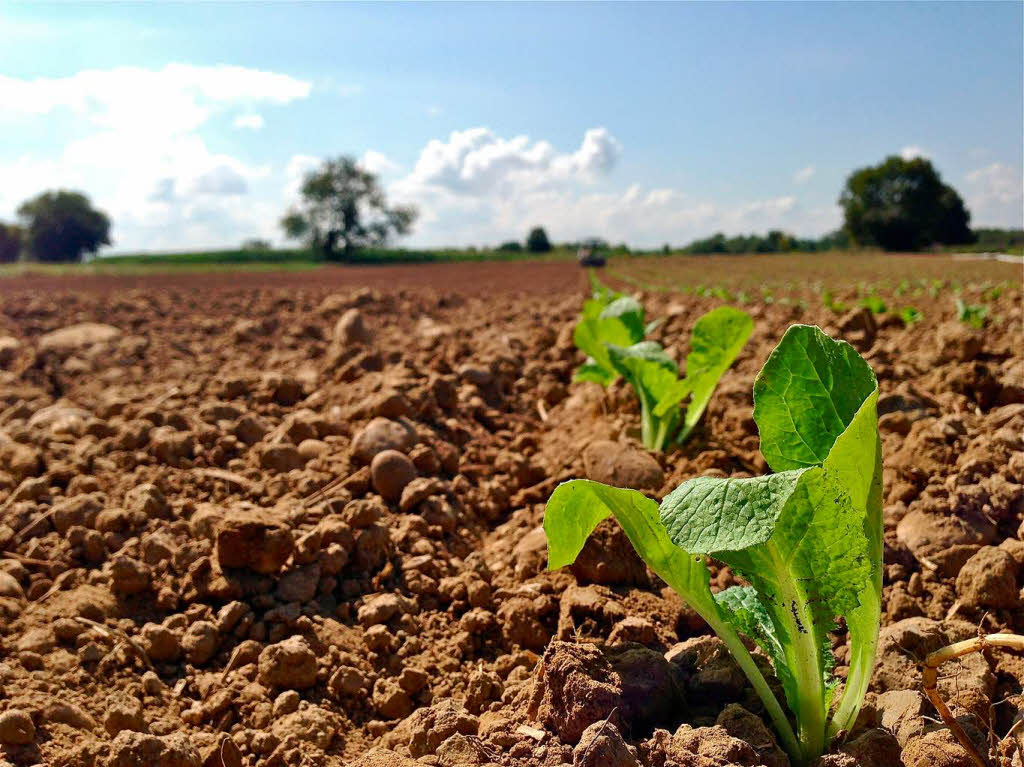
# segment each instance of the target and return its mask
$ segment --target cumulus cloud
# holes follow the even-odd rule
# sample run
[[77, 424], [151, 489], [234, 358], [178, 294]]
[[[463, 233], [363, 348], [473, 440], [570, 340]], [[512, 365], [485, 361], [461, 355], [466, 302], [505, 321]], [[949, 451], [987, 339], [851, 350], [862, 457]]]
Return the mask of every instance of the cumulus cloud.
[[522, 237], [531, 225], [543, 225], [556, 240], [572, 240], [593, 235], [646, 247], [669, 242], [679, 244], [714, 231], [745, 232], [779, 226], [807, 231], [803, 220], [813, 220], [816, 232], [834, 226], [835, 212], [804, 211], [794, 196], [767, 198], [724, 207], [671, 187], [647, 188], [635, 183], [618, 190], [607, 188], [623, 151], [622, 146], [605, 128], [588, 129], [576, 150], [559, 151], [546, 141], [532, 141], [524, 136], [504, 138], [485, 128], [471, 128], [427, 143], [410, 173], [391, 184], [388, 191], [395, 200], [417, 204], [421, 214], [410, 242], [423, 246], [493, 242]]
[[588, 182], [611, 170], [620, 155], [621, 147], [605, 128], [594, 128], [587, 131], [578, 149], [574, 152], [560, 154], [546, 141], [531, 142], [525, 134], [505, 140], [486, 128], [480, 127], [451, 133], [447, 141], [436, 139], [430, 141], [421, 152], [413, 171], [396, 185], [396, 190], [409, 196], [420, 196], [431, 193], [470, 196], [485, 194], [508, 195], [565, 182]]
[[82, 189], [113, 217], [116, 249], [152, 249], [166, 243], [173, 247], [224, 245], [250, 235], [267, 235], [268, 225], [254, 218], [259, 205], [244, 203], [253, 182], [269, 176], [270, 167], [252, 164], [223, 153], [211, 151], [201, 135], [201, 128], [217, 114], [242, 112], [240, 116], [259, 117], [251, 110], [258, 105], [284, 105], [309, 96], [311, 84], [284, 74], [236, 66], [202, 66], [172, 63], [160, 69], [121, 67], [104, 70], [84, 70], [65, 77], [24, 79], [0, 76], [0, 120], [32, 125], [38, 120], [69, 115], [70, 139], [44, 156], [29, 153], [0, 167], [5, 182], [0, 192], [0, 216], [10, 215], [20, 201], [46, 188], [57, 186]]
[[900, 154], [899, 152], [901, 158], [908, 161], [917, 158], [930, 159], [930, 154], [927, 150], [915, 145], [910, 145], [901, 149]]
[[262, 129], [265, 123], [264, 118], [259, 114], [250, 113], [252, 114], [241, 114], [235, 117], [232, 124], [236, 128], [257, 131]]
[[803, 184], [808, 182], [815, 175], [816, 169], [814, 165], [809, 165], [804, 167], [794, 173], [793, 178], [794, 183], [799, 184]]
[[1024, 196], [1024, 181], [1021, 170], [999, 162], [995, 162], [966, 174], [965, 195], [967, 204], [972, 214], [972, 221], [975, 226], [994, 226], [1021, 227], [1024, 220], [1021, 203]]
[[367, 171], [376, 174], [384, 174], [394, 172], [400, 170], [401, 166], [382, 152], [370, 149], [366, 151], [359, 160], [358, 164]]

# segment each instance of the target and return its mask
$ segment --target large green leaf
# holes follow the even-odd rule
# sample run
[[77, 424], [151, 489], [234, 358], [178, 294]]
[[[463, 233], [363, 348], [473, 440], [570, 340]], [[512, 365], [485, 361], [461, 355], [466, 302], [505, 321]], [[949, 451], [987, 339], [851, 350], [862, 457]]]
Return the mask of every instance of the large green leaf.
[[576, 373], [575, 380], [594, 381], [606, 386], [619, 376], [608, 356], [607, 345], [629, 346], [643, 339], [644, 327], [644, 312], [642, 306], [633, 297], [623, 296], [608, 302], [598, 299], [590, 299], [584, 303], [583, 317], [574, 329], [573, 339], [576, 346], [588, 355], [588, 361]]
[[544, 528], [548, 543], [548, 569], [558, 569], [575, 561], [589, 536], [599, 523], [613, 515], [625, 532], [636, 551], [652, 570], [670, 586], [700, 614], [710, 618], [718, 614], [709, 587], [709, 574], [702, 557], [693, 557], [670, 541], [659, 518], [658, 504], [638, 491], [611, 487], [589, 480], [572, 480], [559, 485], [548, 501], [544, 517]]
[[[700, 419], [710, 400], [719, 380], [743, 349], [753, 329], [753, 320], [746, 312], [732, 307], [723, 306], [709, 312], [697, 320], [692, 331], [690, 349], [686, 362], [686, 374], [681, 391], [673, 393], [673, 397], [659, 401], [657, 415], [662, 415], [665, 409], [681, 401], [687, 394], [691, 395], [683, 422], [683, 427], [679, 438], [682, 442]], [[674, 402], [670, 401], [678, 394], [682, 395]]]
[[866, 399], [877, 386], [874, 373], [851, 345], [831, 339], [816, 327], [795, 324], [786, 333], [761, 370], [754, 383], [754, 416], [760, 435], [762, 453], [770, 467], [776, 472], [822, 464], [839, 435], [845, 430]]

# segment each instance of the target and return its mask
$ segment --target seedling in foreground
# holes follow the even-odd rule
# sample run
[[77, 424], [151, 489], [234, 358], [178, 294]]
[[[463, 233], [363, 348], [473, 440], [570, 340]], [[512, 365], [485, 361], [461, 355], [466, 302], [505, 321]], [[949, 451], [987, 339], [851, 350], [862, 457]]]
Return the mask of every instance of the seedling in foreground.
[[[830, 339], [816, 327], [791, 326], [762, 369], [754, 383], [754, 417], [760, 433], [762, 453], [775, 474], [747, 479], [695, 478], [684, 483], [659, 504], [636, 491], [578, 479], [560, 485], [548, 501], [544, 520], [551, 570], [573, 563], [593, 529], [607, 516], [615, 516], [643, 560], [697, 612], [722, 639], [760, 697], [794, 763], [805, 766], [817, 758], [835, 735], [853, 726], [867, 689], [877, 648], [880, 615], [882, 542], [880, 442], [877, 427], [877, 380], [867, 364], [850, 345]], [[838, 616], [845, 619], [850, 643], [849, 670], [844, 691], [837, 697], [829, 635]], [[796, 724], [795, 728], [740, 638], [742, 632], [769, 656]], [[727, 564], [750, 584], [712, 594], [705, 554]]]
[[[720, 307], [698, 318], [692, 331], [685, 378], [680, 380], [678, 366], [659, 344], [647, 340], [627, 347], [605, 344], [612, 367], [631, 384], [640, 402], [641, 414], [641, 439], [646, 449], [660, 451], [674, 439], [682, 443], [699, 421], [721, 376], [731, 365], [745, 344], [753, 328], [753, 321], [747, 313], [731, 307]], [[684, 415], [679, 406], [688, 396], [690, 400]]]

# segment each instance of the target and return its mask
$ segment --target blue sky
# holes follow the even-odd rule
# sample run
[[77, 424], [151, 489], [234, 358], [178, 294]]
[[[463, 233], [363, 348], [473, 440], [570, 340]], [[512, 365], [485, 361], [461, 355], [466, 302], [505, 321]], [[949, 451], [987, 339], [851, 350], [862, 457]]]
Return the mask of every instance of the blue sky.
[[849, 171], [893, 153], [927, 155], [966, 199], [976, 225], [1021, 226], [1024, 129], [1024, 3], [919, 3], [465, 4], [0, 4], [0, 219], [10, 218], [21, 200], [54, 185], [83, 189], [113, 216], [115, 251], [231, 246], [252, 235], [280, 240], [277, 220], [296, 195], [300, 175], [326, 156], [349, 152], [380, 175], [392, 198], [418, 205], [422, 215], [408, 246], [482, 245], [524, 235], [529, 226], [543, 224], [555, 240], [598, 235], [639, 245], [678, 244], [720, 230], [736, 233], [779, 227], [805, 235], [819, 235], [841, 223], [835, 200]]

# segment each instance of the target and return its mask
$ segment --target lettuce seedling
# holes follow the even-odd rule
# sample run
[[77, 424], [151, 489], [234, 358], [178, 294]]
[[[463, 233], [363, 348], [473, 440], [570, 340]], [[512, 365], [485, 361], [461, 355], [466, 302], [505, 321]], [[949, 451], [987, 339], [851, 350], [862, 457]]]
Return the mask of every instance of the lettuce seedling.
[[640, 342], [661, 323], [655, 321], [645, 324], [643, 307], [635, 298], [621, 294], [603, 285], [591, 271], [589, 277], [593, 297], [584, 302], [581, 318], [574, 330], [573, 338], [576, 346], [589, 357], [577, 370], [574, 376], [575, 381], [592, 381], [606, 387], [619, 378], [619, 373], [610, 362], [606, 344], [628, 346]]
[[[700, 419], [722, 374], [728, 369], [745, 344], [753, 328], [753, 321], [747, 313], [731, 307], [719, 307], [698, 319], [692, 331], [685, 378], [680, 381], [678, 366], [656, 342], [644, 341], [625, 347], [613, 344], [606, 345], [610, 363], [633, 387], [641, 404], [641, 439], [646, 449], [660, 451], [673, 439], [683, 442]], [[688, 397], [690, 401], [684, 416], [678, 405]]]
[[595, 382], [606, 387], [617, 379], [619, 374], [609, 358], [608, 344], [629, 346], [642, 340], [645, 332], [643, 307], [636, 299], [629, 296], [616, 296], [609, 295], [589, 299], [584, 304], [582, 315], [574, 330], [573, 337], [575, 345], [587, 355], [587, 360], [575, 371], [574, 380]]
[[888, 311], [887, 305], [883, 299], [876, 295], [872, 294], [867, 296], [861, 300], [861, 306], [868, 309], [872, 314], [882, 314]]
[[987, 321], [988, 313], [988, 307], [981, 305], [976, 305], [966, 304], [962, 299], [956, 298], [956, 308], [959, 321], [976, 329], [983, 329]]
[[[871, 676], [878, 642], [882, 582], [881, 449], [877, 426], [878, 383], [866, 362], [847, 343], [830, 339], [816, 327], [797, 325], [789, 329], [760, 372], [754, 384], [754, 418], [760, 433], [762, 454], [774, 475], [737, 479], [702, 477], [686, 481], [659, 504], [634, 490], [611, 487], [585, 479], [560, 484], [547, 503], [544, 521], [551, 570], [573, 563], [596, 525], [614, 515], [642, 559], [707, 622], [724, 642], [760, 698], [793, 762], [805, 766], [819, 757], [834, 736], [853, 727]], [[838, 695], [829, 636], [838, 617], [845, 620], [850, 643], [849, 670], [844, 690]], [[796, 728], [741, 639], [742, 633], [770, 657]], [[706, 555], [728, 565], [749, 584], [711, 593]]]
[[905, 326], [911, 326], [921, 321], [924, 317], [923, 313], [915, 307], [908, 306], [902, 308], [899, 312], [899, 317]]

